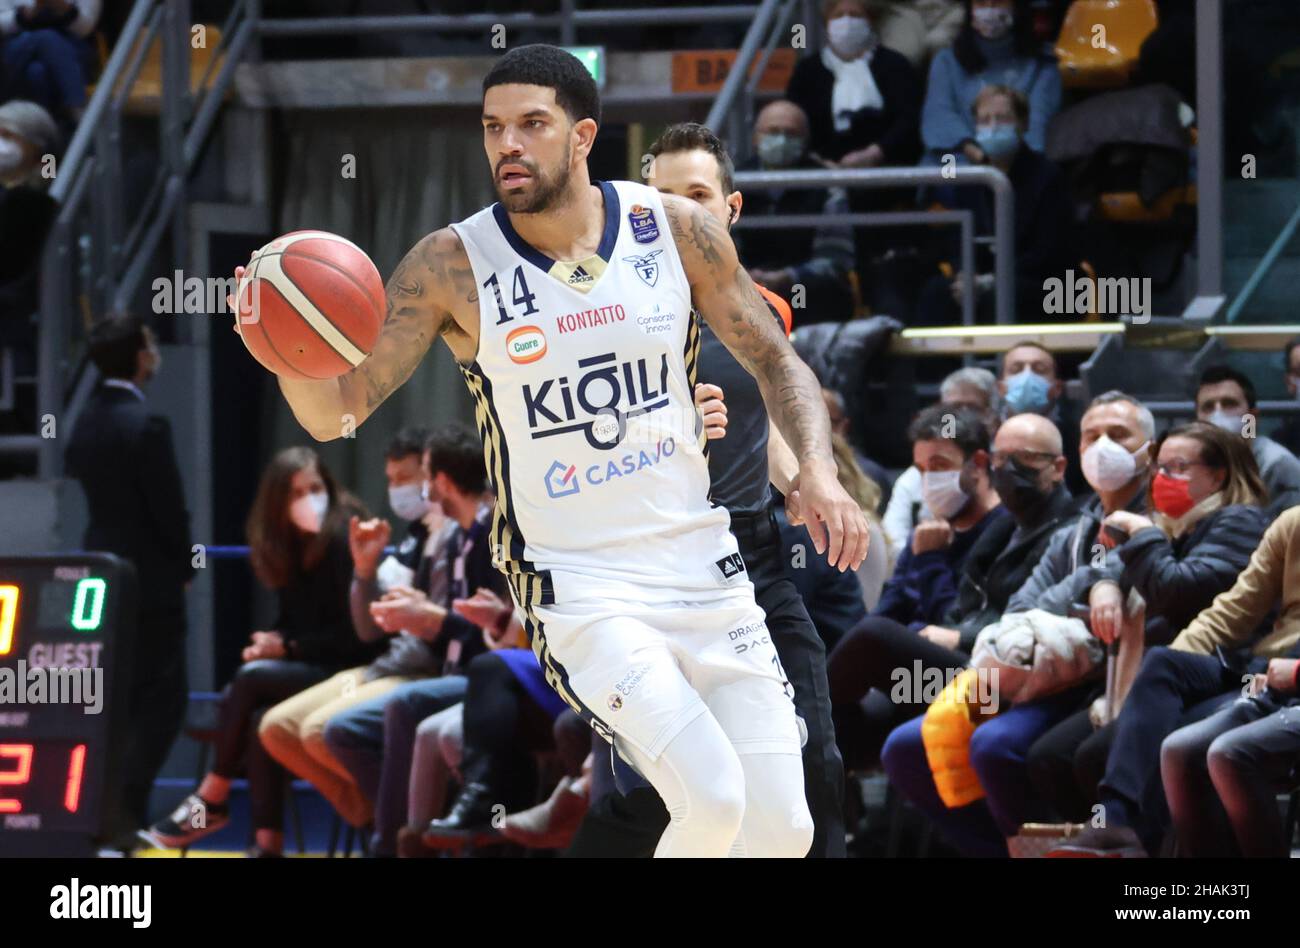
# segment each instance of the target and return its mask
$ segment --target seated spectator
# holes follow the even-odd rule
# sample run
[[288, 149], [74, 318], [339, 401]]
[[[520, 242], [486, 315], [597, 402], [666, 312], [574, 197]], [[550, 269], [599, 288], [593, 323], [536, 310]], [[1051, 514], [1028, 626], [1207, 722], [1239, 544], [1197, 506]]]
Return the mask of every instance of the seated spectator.
[[[905, 57], [881, 44], [873, 26], [879, 4], [865, 0], [823, 0], [821, 7], [827, 41], [819, 54], [800, 58], [787, 86], [786, 96], [805, 110], [810, 126], [809, 149], [820, 163], [831, 168], [872, 168], [913, 164], [920, 155], [919, 118], [923, 90], [922, 79]], [[877, 310], [890, 311], [894, 278], [891, 267], [876, 265], [900, 242], [897, 230], [858, 228], [855, 232], [854, 262], [864, 301]], [[849, 189], [843, 203], [853, 212], [885, 211], [902, 201], [911, 202], [912, 194], [908, 190]]]
[[1009, 416], [1026, 412], [1041, 414], [1050, 419], [1060, 432], [1067, 461], [1065, 483], [1072, 493], [1079, 495], [1087, 493], [1088, 487], [1082, 473], [1079, 450], [1079, 419], [1076, 404], [1064, 397], [1065, 383], [1060, 379], [1055, 355], [1040, 343], [1022, 340], [1012, 345], [1001, 357], [999, 391], [1003, 397], [1004, 413]]
[[100, 0], [0, 0], [0, 68], [4, 69], [0, 83], [0, 98], [23, 98], [37, 102], [62, 120], [75, 124], [86, 104], [86, 88], [93, 51], [89, 39], [95, 28], [101, 5]]
[[247, 525], [251, 565], [260, 582], [278, 593], [279, 611], [272, 630], [254, 632], [242, 653], [243, 664], [224, 691], [220, 700], [214, 766], [170, 816], [154, 824], [148, 834], [159, 846], [187, 846], [227, 825], [230, 817], [228, 803], [231, 782], [243, 769], [247, 773], [257, 854], [278, 855], [283, 849], [283, 805], [288, 777], [255, 739], [260, 720], [268, 708], [354, 663], [365, 650], [352, 629], [347, 604], [352, 565], [346, 528], [351, 516], [365, 512], [358, 501], [341, 488], [313, 450], [297, 446], [278, 453], [263, 474]]
[[[1108, 645], [1118, 638], [1126, 597], [1134, 589], [1145, 603], [1144, 644], [1165, 644], [1219, 593], [1229, 588], [1246, 565], [1267, 524], [1261, 508], [1265, 492], [1247, 447], [1233, 436], [1200, 422], [1171, 429], [1157, 443], [1157, 472], [1150, 482], [1150, 516], [1120, 510], [1110, 514], [1103, 523], [1119, 535], [1118, 560], [1088, 593], [1090, 631]], [[1068, 818], [1082, 820], [1089, 816], [1095, 786], [1080, 785], [1079, 774], [1096, 773], [1096, 763], [1115, 734], [1115, 728], [1098, 729], [1091, 705], [1103, 694], [1100, 688], [1086, 688], [1073, 714], [1043, 733], [1028, 751], [1031, 774], [1044, 802]], [[1001, 808], [1023, 820], [1049, 815], [1031, 812], [1027, 802]], [[1005, 802], [990, 798], [989, 805], [995, 809]], [[1015, 816], [999, 822], [1005, 831]]]
[[17, 372], [31, 375], [35, 369], [36, 315], [39, 305], [39, 284], [40, 262], [46, 236], [58, 208], [47, 192], [52, 179], [42, 176], [43, 157], [58, 148], [58, 129], [48, 113], [38, 105], [23, 101], [11, 101], [0, 106], [0, 348], [13, 347], [18, 353]]
[[[398, 584], [368, 607], [381, 632], [395, 634], [405, 630], [435, 646], [433, 656], [420, 649], [418, 664], [409, 664], [391, 651], [384, 661], [346, 669], [266, 711], [258, 734], [268, 753], [296, 775], [311, 782], [351, 826], [364, 827], [374, 815], [373, 801], [326, 741], [326, 729], [334, 717], [366, 704], [362, 717], [374, 727], [358, 724], [357, 731], [382, 747], [383, 735], [377, 722], [379, 698], [389, 698], [415, 674], [426, 676], [439, 667], [443, 675], [451, 675], [484, 647], [480, 630], [449, 611], [449, 602], [433, 602], [423, 591]], [[456, 561], [460, 559], [468, 582], [471, 572], [467, 557], [476, 558], [475, 577], [489, 572], [488, 525], [491, 509], [481, 445], [475, 433], [451, 426], [434, 433], [429, 439], [427, 479], [445, 511], [452, 511], [462, 534], [450, 542], [448, 597], [455, 593]], [[436, 678], [418, 682], [436, 693], [439, 703], [430, 714], [460, 700], [456, 687]], [[358, 547], [368, 547], [385, 531], [373, 522], [356, 527]], [[341, 723], [335, 734], [335, 745], [363, 743]], [[412, 729], [424, 715], [418, 715], [411, 724]], [[403, 772], [398, 785], [406, 786]], [[369, 770], [371, 787], [375, 771]]]
[[922, 91], [921, 80], [905, 57], [881, 44], [874, 28], [878, 5], [868, 0], [822, 0], [821, 9], [827, 40], [819, 55], [803, 57], [797, 64], [786, 89], [786, 97], [806, 112], [809, 129], [808, 148], [826, 165], [843, 168], [911, 164], [918, 155], [918, 124]]
[[1296, 674], [1300, 659], [1270, 658], [1266, 672], [1256, 674], [1248, 695], [1243, 695], [1199, 723], [1189, 724], [1170, 735], [1161, 746], [1161, 771], [1180, 856], [1222, 858], [1288, 858], [1292, 848], [1277, 805], [1277, 797], [1295, 790], [1294, 769], [1300, 746], [1291, 723], [1297, 703]]
[[884, 740], [895, 727], [925, 711], [925, 702], [913, 700], [914, 689], [898, 690], [898, 669], [906, 670], [907, 675], [943, 674], [967, 666], [976, 635], [983, 627], [999, 619], [1007, 603], [1036, 566], [1055, 530], [1075, 516], [1074, 504], [1062, 481], [1065, 464], [1059, 431], [1044, 417], [1025, 413], [1007, 420], [998, 430], [991, 455], [990, 482], [1010, 516], [995, 518], [967, 553], [951, 583], [954, 590], [942, 615], [920, 629], [876, 613], [851, 631], [831, 653], [828, 670], [837, 737], [848, 767], [861, 770], [876, 766]]
[[[1235, 718], [1252, 719], [1260, 709], [1241, 710], [1230, 707], [1242, 693], [1242, 683], [1272, 666], [1271, 659], [1295, 655], [1300, 632], [1296, 608], [1296, 541], [1300, 534], [1300, 511], [1291, 508], [1272, 522], [1237, 581], [1187, 625], [1168, 648], [1153, 648], [1146, 655], [1115, 725], [1115, 737], [1099, 792], [1106, 816], [1105, 828], [1089, 828], [1060, 850], [1061, 856], [1106, 856], [1155, 852], [1160, 846], [1166, 802], [1161, 770], [1182, 788], [1167, 800], [1182, 831], [1194, 802], [1178, 794], [1204, 792], [1205, 755], [1223, 726]], [[1222, 827], [1207, 826], [1205, 836], [1212, 840]], [[1265, 621], [1281, 602], [1281, 611], [1272, 624]], [[1281, 666], [1274, 666], [1269, 682], [1278, 681]], [[1259, 784], [1253, 792], [1264, 796], [1266, 784]], [[1212, 727], [1209, 722], [1216, 713], [1224, 714]], [[1233, 805], [1244, 805], [1245, 797], [1237, 797]], [[1204, 721], [1205, 728], [1186, 727]], [[1204, 843], [1193, 836], [1193, 848]], [[1277, 805], [1269, 792], [1270, 805]]]
[[[504, 804], [508, 811], [517, 811], [531, 803], [536, 778], [533, 754], [555, 748], [555, 724], [567, 705], [550, 686], [531, 648], [512, 648], [480, 654], [469, 664], [463, 710], [462, 788], [446, 817], [428, 822], [423, 838], [425, 845], [436, 848], [456, 847], [493, 832], [494, 804]], [[589, 748], [589, 727], [578, 718], [584, 737], [576, 746], [581, 749], [564, 762], [567, 776], [577, 777]], [[586, 807], [571, 812], [572, 825], [566, 828], [569, 835], [576, 831]]]
[[[1054, 531], [1032, 572], [1006, 603], [1003, 615], [1038, 609], [1063, 617], [1084, 602], [1097, 581], [1112, 574], [1119, 557], [1112, 549], [1099, 563], [1102, 518], [1122, 509], [1144, 510], [1150, 448], [1155, 422], [1150, 412], [1132, 397], [1114, 391], [1096, 398], [1082, 419], [1083, 471], [1098, 494], [1083, 507], [1078, 517]], [[891, 732], [882, 751], [882, 763], [892, 780], [916, 806], [931, 817], [944, 835], [966, 855], [1006, 856], [1005, 837], [1016, 833], [1028, 806], [1026, 756], [1030, 746], [1042, 733], [1073, 712], [1084, 698], [1080, 689], [1074, 688], [1050, 698], [1015, 707], [980, 726], [970, 744], [970, 759], [986, 797], [959, 808], [948, 808], [938, 795], [923, 748], [920, 717], [905, 723]]]
[[966, 18], [965, 6], [958, 0], [882, 0], [879, 18], [879, 30], [882, 44], [901, 53], [918, 69], [923, 69], [939, 51], [951, 45], [959, 33]]
[[1028, 104], [1028, 115], [1023, 132], [1024, 143], [1036, 152], [1043, 152], [1047, 125], [1059, 108], [1063, 89], [1055, 60], [1043, 54], [1034, 34], [1029, 0], [966, 0], [969, 18], [950, 48], [939, 51], [932, 60], [921, 117], [921, 134], [929, 163], [937, 165], [945, 154], [954, 154], [959, 163], [985, 164], [991, 156], [978, 142], [974, 105], [981, 90], [990, 85], [1009, 86], [1023, 94]]
[[411, 764], [407, 803], [407, 824], [397, 832], [397, 856], [404, 858], [418, 858], [437, 854], [423, 845], [422, 837], [424, 828], [430, 820], [445, 813], [447, 796], [453, 780], [460, 782], [460, 764], [463, 751], [463, 701], [425, 719], [417, 727], [411, 754]]
[[[799, 323], [848, 320], [853, 314], [853, 301], [848, 274], [854, 265], [853, 228], [829, 223], [817, 228], [741, 229], [734, 232], [738, 253], [754, 281], [788, 300], [796, 283], [804, 287]], [[821, 167], [807, 152], [808, 118], [796, 103], [779, 100], [766, 105], [757, 115], [753, 135], [754, 157], [742, 165], [742, 170], [782, 170]], [[793, 188], [780, 190], [752, 189], [744, 196], [744, 213], [749, 217], [795, 214], [816, 215], [826, 211], [847, 211], [846, 201], [823, 188]], [[724, 181], [724, 190], [732, 185]]]
[[1268, 509], [1270, 518], [1275, 517], [1283, 510], [1300, 503], [1300, 460], [1277, 442], [1258, 433], [1258, 419], [1256, 392], [1252, 382], [1242, 373], [1223, 365], [1208, 366], [1201, 374], [1195, 396], [1197, 417], [1247, 439], [1270, 498]]
[[[1284, 351], [1284, 378], [1286, 389], [1291, 398], [1300, 400], [1300, 336], [1289, 340]], [[1300, 417], [1297, 413], [1284, 416], [1284, 423], [1274, 434], [1274, 439], [1294, 455], [1300, 456]]]
[[[1029, 124], [1029, 103], [1022, 92], [1007, 85], [987, 85], [977, 93], [973, 107], [977, 146], [987, 163], [1008, 175], [1015, 195], [1015, 310], [1020, 321], [1032, 321], [1043, 314], [1045, 280], [1052, 277], [1062, 278], [1075, 261], [1073, 208], [1065, 177], [1055, 164], [1028, 145], [1024, 137]], [[921, 292], [916, 321], [919, 325], [948, 325], [962, 322], [963, 276], [959, 271], [950, 278], [942, 274], [933, 276]], [[994, 222], [994, 197], [987, 188], [943, 188], [939, 199], [955, 208], [972, 212], [976, 233], [991, 234]], [[994, 279], [992, 251], [988, 246], [977, 246], [973, 287], [977, 299], [976, 314], [983, 320], [992, 320]], [[944, 261], [955, 270], [960, 266], [960, 248], [954, 227], [944, 230]]]
[[420, 512], [414, 501], [426, 495], [438, 501], [422, 501], [450, 527], [444, 541], [418, 562], [414, 584], [427, 598], [411, 607], [442, 617], [432, 642], [404, 628], [410, 614], [400, 591], [383, 593], [366, 576], [383, 543], [359, 551], [357, 576], [353, 588], [353, 612], [359, 635], [366, 640], [391, 635], [389, 651], [371, 664], [371, 676], [399, 676], [404, 680], [392, 689], [335, 714], [325, 725], [324, 742], [331, 754], [344, 766], [375, 811], [371, 851], [380, 856], [397, 855], [399, 829], [406, 823], [411, 761], [417, 727], [423, 720], [461, 703], [467, 684], [450, 653], [462, 640], [473, 641], [474, 627], [455, 608], [456, 603], [480, 592], [505, 591], [505, 577], [492, 567], [486, 528], [492, 505], [481, 492], [457, 485], [481, 486], [487, 477], [479, 442], [466, 431], [445, 428], [422, 440], [406, 439], [405, 447], [416, 452], [402, 462], [409, 467], [402, 475], [418, 477], [396, 489], [409, 492], [396, 502], [409, 513]]
[[[924, 520], [934, 519], [926, 507], [921, 488], [922, 478], [920, 470], [914, 465], [903, 472], [894, 482], [883, 519], [883, 527], [890, 544], [892, 555], [896, 557], [907, 547], [910, 534], [917, 524]], [[940, 399], [945, 404], [967, 406], [979, 413], [987, 432], [995, 432], [1001, 416], [999, 390], [996, 377], [987, 370], [973, 367], [956, 370], [944, 379], [940, 387]]]

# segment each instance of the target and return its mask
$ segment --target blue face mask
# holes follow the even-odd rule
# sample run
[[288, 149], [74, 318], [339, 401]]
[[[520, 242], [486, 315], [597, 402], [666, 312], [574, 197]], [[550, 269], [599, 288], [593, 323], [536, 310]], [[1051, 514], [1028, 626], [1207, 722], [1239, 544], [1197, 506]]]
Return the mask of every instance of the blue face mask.
[[975, 139], [977, 144], [991, 160], [995, 161], [1004, 159], [1014, 154], [1020, 145], [1020, 135], [1016, 126], [1007, 124], [988, 125], [977, 126]]
[[1006, 394], [1005, 398], [1010, 414], [1031, 413], [1043, 413], [1050, 407], [1049, 382], [1045, 378], [1029, 369], [1025, 369], [1006, 379]]

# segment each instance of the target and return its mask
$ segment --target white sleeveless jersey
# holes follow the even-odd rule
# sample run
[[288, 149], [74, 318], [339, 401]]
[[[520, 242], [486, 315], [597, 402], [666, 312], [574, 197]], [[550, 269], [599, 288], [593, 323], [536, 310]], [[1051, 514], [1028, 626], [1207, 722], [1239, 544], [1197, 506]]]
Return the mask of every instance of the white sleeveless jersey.
[[691, 589], [701, 587], [700, 556], [718, 548], [718, 533], [726, 534], [729, 514], [708, 501], [710, 484], [703, 431], [692, 398], [700, 336], [688, 283], [658, 193], [644, 184], [602, 181], [606, 227], [596, 255], [579, 262], [555, 262], [521, 240], [498, 203], [453, 226], [463, 243], [479, 288], [480, 320], [476, 362], [460, 367], [475, 400], [477, 423], [498, 503], [492, 531], [494, 562], [512, 576], [520, 601], [546, 602], [551, 569], [579, 577]]

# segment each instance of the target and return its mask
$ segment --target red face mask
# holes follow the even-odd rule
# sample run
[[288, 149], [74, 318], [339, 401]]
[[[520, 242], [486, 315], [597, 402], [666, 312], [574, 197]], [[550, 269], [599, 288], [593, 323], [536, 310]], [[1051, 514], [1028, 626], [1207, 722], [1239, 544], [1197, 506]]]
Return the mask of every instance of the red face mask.
[[1152, 482], [1152, 498], [1156, 510], [1169, 517], [1176, 519], [1186, 514], [1196, 503], [1190, 495], [1190, 481], [1176, 478], [1163, 473], [1158, 473]]

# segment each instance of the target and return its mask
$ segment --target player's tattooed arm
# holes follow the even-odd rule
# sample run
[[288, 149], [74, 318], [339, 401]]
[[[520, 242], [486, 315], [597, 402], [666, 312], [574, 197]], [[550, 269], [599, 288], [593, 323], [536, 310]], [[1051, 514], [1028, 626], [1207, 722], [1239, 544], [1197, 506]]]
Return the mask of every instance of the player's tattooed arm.
[[856, 569], [866, 555], [869, 538], [864, 514], [839, 483], [832, 453], [829, 419], [818, 380], [796, 353], [739, 260], [733, 243], [723, 224], [695, 202], [663, 194], [665, 212], [692, 291], [693, 304], [731, 353], [755, 378], [772, 421], [799, 459], [798, 472], [788, 483], [787, 501], [806, 525], [817, 552], [826, 554], [830, 563], [840, 569]]
[[473, 311], [477, 312], [476, 286], [464, 248], [454, 232], [445, 228], [425, 237], [411, 249], [399, 264], [386, 285], [387, 310], [382, 330], [369, 356], [353, 370], [327, 382], [302, 382], [280, 379], [281, 388], [302, 425], [320, 441], [341, 437], [368, 417], [394, 391], [409, 379], [437, 337], [443, 337], [454, 350], [463, 348], [463, 340], [453, 341], [454, 335], [466, 336], [452, 312], [458, 300], [475, 303]]
[[458, 348], [452, 337], [461, 333], [454, 312], [458, 301], [477, 303], [477, 288], [469, 262], [459, 237], [447, 228], [428, 235], [413, 247], [395, 269], [386, 286], [387, 314], [381, 334], [369, 358], [345, 378], [355, 389], [348, 399], [368, 414], [411, 377], [436, 338], [443, 337], [455, 352]]
[[805, 363], [798, 357], [744, 268], [739, 263], [733, 242], [721, 223], [695, 202], [663, 194], [666, 215], [691, 287], [697, 310], [740, 363], [756, 378], [771, 418], [800, 458], [820, 458], [833, 467], [829, 421], [817, 380]]

